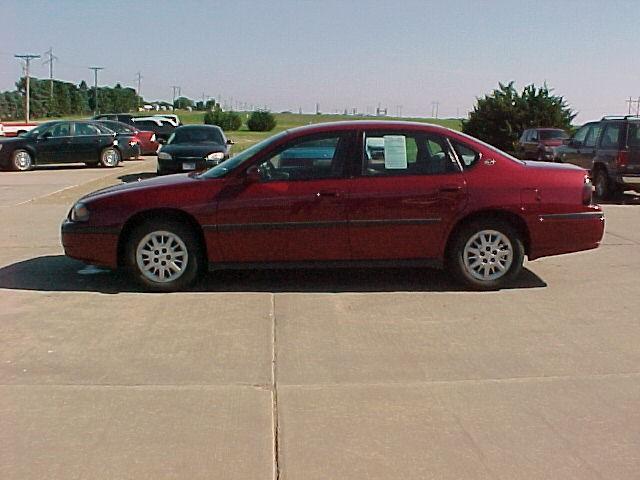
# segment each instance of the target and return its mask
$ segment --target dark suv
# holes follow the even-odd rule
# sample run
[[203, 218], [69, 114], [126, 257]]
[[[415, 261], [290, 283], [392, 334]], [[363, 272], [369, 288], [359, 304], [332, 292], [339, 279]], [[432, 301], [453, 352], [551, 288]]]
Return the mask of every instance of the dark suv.
[[556, 149], [556, 156], [559, 161], [574, 164], [589, 170], [593, 179], [596, 196], [603, 199], [610, 197], [614, 193], [630, 189], [640, 191], [640, 117], [634, 116], [614, 117], [606, 116], [601, 121], [591, 122], [584, 125], [562, 146]]
[[531, 159], [541, 161], [555, 160], [554, 155], [554, 148], [563, 144], [563, 139], [567, 139], [569, 136], [564, 130], [556, 128], [533, 128], [525, 130], [518, 141], [516, 154], [522, 159]]

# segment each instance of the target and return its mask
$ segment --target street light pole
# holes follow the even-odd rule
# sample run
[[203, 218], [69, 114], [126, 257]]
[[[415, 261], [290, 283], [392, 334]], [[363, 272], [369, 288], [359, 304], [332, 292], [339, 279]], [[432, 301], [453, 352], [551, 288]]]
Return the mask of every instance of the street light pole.
[[98, 106], [98, 71], [104, 69], [104, 67], [89, 67], [89, 69], [94, 71], [94, 82], [95, 94], [94, 99], [95, 101], [94, 116], [98, 114], [99, 111]]

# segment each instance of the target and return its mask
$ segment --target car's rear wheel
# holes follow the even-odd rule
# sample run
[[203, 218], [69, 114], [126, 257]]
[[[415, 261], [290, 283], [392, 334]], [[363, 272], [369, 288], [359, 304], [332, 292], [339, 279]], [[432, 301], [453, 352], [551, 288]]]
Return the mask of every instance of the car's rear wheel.
[[194, 282], [200, 270], [202, 252], [197, 238], [192, 229], [182, 223], [173, 221], [153, 221], [141, 225], [133, 231], [129, 239], [127, 254], [127, 262], [136, 280], [146, 288], [155, 291], [167, 292], [184, 289]]
[[594, 193], [597, 198], [602, 199], [608, 199], [611, 195], [614, 189], [612, 185], [606, 170], [600, 167], [595, 169], [593, 181], [594, 185]]
[[16, 171], [27, 171], [32, 169], [34, 165], [32, 155], [27, 150], [19, 149], [13, 152], [12, 159], [12, 169]]
[[121, 158], [121, 154], [117, 149], [112, 147], [109, 147], [104, 149], [101, 153], [100, 160], [100, 164], [104, 167], [112, 168], [116, 166], [120, 163]]
[[450, 269], [457, 280], [463, 284], [476, 290], [493, 290], [501, 288], [516, 278], [521, 271], [524, 259], [524, 247], [522, 241], [516, 229], [506, 222], [488, 219], [471, 222], [461, 228], [454, 239], [449, 252], [448, 264]]

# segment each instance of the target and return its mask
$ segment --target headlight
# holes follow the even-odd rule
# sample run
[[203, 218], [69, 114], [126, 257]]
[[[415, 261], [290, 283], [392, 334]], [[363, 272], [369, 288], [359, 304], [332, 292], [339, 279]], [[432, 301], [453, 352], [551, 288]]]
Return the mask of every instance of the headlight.
[[69, 216], [72, 221], [77, 222], [84, 222], [88, 221], [89, 217], [89, 211], [85, 204], [78, 202], [74, 206], [71, 210]]
[[173, 157], [169, 154], [161, 151], [159, 152], [158, 153], [158, 158], [164, 160], [171, 160], [172, 158]]
[[116, 139], [114, 139], [113, 144], [114, 145], [116, 145], [116, 147], [119, 143], [120, 142]]
[[224, 159], [224, 153], [220, 152], [214, 152], [216, 153], [211, 153], [208, 155], [206, 157], [207, 160], [220, 160]]

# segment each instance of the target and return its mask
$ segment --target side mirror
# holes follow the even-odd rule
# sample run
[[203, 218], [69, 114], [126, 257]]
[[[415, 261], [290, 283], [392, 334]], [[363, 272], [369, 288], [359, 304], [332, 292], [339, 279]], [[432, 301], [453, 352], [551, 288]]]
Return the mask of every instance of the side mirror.
[[244, 183], [246, 184], [259, 183], [262, 179], [260, 171], [258, 166], [254, 165], [250, 167], [245, 171]]
[[162, 138], [158, 138], [157, 140], [157, 144], [158, 143], [162, 145], [166, 144], [166, 140]]

